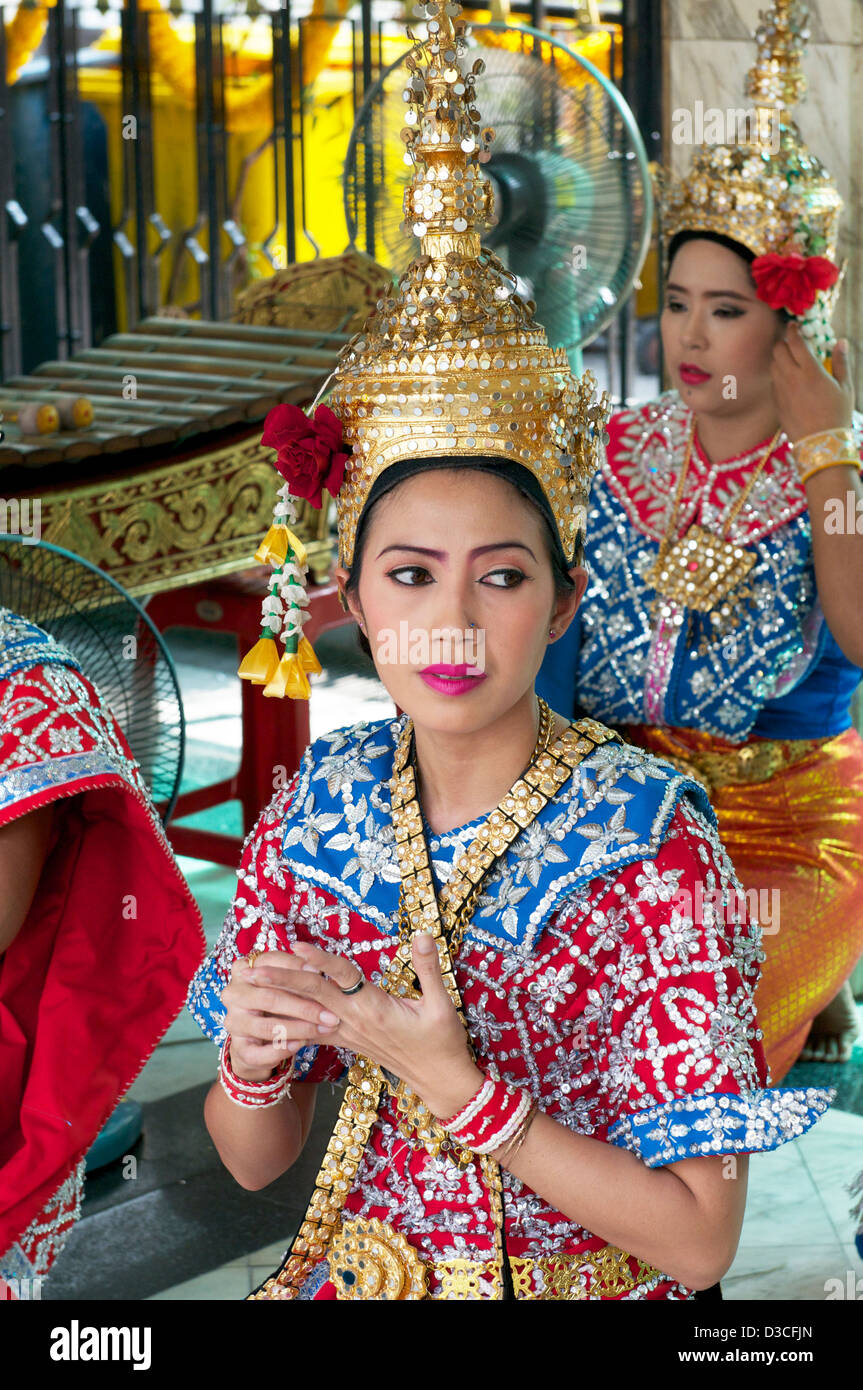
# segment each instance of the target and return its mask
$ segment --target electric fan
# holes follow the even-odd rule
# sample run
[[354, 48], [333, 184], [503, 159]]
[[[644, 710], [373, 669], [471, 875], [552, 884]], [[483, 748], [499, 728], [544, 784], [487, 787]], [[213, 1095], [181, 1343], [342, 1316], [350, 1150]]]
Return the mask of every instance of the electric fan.
[[[482, 166], [495, 191], [496, 224], [481, 231], [482, 240], [517, 277], [519, 292], [536, 302], [536, 319], [545, 327], [551, 346], [566, 348], [575, 370], [580, 370], [579, 350], [603, 331], [630, 294], [648, 248], [653, 206], [646, 153], [631, 111], [611, 81], [574, 50], [531, 28], [489, 24], [468, 29], [465, 69], [480, 56], [486, 67], [476, 79], [476, 103], [483, 125], [495, 129], [490, 160]], [[366, 94], [349, 141], [344, 180], [346, 218], [352, 242], [400, 275], [419, 248], [417, 239], [403, 222], [402, 197], [413, 171], [400, 136], [411, 75], [406, 54], [388, 68]]]
[[71, 652], [116, 718], [139, 765], [164, 824], [168, 822], [179, 792], [184, 752], [184, 722], [180, 691], [173, 663], [162, 637], [142, 607], [110, 575], [70, 552], [46, 542], [33, 543], [17, 535], [0, 535], [0, 605], [37, 624]]

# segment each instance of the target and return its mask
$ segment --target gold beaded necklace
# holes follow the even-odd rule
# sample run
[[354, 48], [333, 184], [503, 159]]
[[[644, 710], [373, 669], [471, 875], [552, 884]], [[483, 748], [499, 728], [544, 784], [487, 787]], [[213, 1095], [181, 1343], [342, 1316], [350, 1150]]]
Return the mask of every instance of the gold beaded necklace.
[[654, 616], [659, 616], [663, 599], [706, 614], [724, 605], [723, 613], [727, 618], [725, 599], [741, 584], [757, 561], [756, 553], [725, 539], [747, 500], [782, 434], [781, 428], [776, 431], [730, 510], [718, 535], [700, 525], [692, 524], [683, 536], [675, 539], [685, 483], [691, 462], [696, 424], [693, 414], [688, 436], [685, 458], [678, 481], [668, 526], [656, 560], [645, 576], [647, 584], [655, 589]]

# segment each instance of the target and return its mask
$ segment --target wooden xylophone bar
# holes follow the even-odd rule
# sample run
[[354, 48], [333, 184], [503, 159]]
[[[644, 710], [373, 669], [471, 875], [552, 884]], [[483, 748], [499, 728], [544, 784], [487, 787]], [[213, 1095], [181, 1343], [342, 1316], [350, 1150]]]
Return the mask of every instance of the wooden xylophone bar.
[[31, 373], [0, 383], [0, 415], [16, 410], [24, 401], [53, 404], [58, 396], [83, 395], [92, 401], [95, 414], [91, 428], [39, 436], [22, 434], [14, 423], [3, 422], [4, 441], [0, 442], [0, 465], [34, 467], [178, 443], [231, 426], [260, 421], [277, 403], [308, 400], [332, 369], [348, 336], [266, 326], [150, 317], [133, 332], [112, 335], [100, 347], [80, 352], [67, 360], [42, 363]]

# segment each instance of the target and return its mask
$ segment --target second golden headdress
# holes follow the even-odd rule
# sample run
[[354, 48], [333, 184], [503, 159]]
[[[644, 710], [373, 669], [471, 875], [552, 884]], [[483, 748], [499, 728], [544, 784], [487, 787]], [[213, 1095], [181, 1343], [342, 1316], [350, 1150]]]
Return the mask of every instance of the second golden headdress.
[[756, 31], [757, 56], [744, 87], [754, 105], [747, 111], [726, 113], [739, 119], [737, 132], [729, 132], [724, 143], [704, 144], [695, 152], [690, 169], [681, 180], [668, 179], [662, 203], [663, 230], [666, 246], [682, 231], [707, 231], [722, 234], [755, 253], [751, 269], [761, 299], [799, 319], [802, 332], [823, 357], [833, 343], [830, 323], [841, 277], [836, 261], [842, 201], [835, 183], [818, 158], [809, 151], [789, 113], [807, 88], [802, 66], [809, 12], [799, 0], [773, 0]]

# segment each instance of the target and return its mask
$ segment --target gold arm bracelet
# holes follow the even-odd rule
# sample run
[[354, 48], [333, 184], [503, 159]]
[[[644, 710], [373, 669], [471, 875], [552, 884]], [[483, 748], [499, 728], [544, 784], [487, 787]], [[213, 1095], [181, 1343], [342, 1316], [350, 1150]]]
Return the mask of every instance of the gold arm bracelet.
[[849, 428], [839, 428], [818, 432], [800, 439], [791, 446], [791, 451], [798, 470], [801, 474], [827, 463], [846, 462], [849, 458], [859, 462], [859, 453], [853, 430]]
[[499, 1167], [508, 1167], [524, 1143], [530, 1128], [539, 1111], [538, 1106], [534, 1103], [526, 1115], [519, 1128], [504, 1148], [502, 1156], [497, 1160]]
[[861, 468], [860, 459], [846, 458], [844, 459], [835, 459], [823, 462], [803, 473], [800, 480], [804, 484], [811, 478], [817, 474], [828, 469], [841, 466], [855, 468], [859, 473]]

